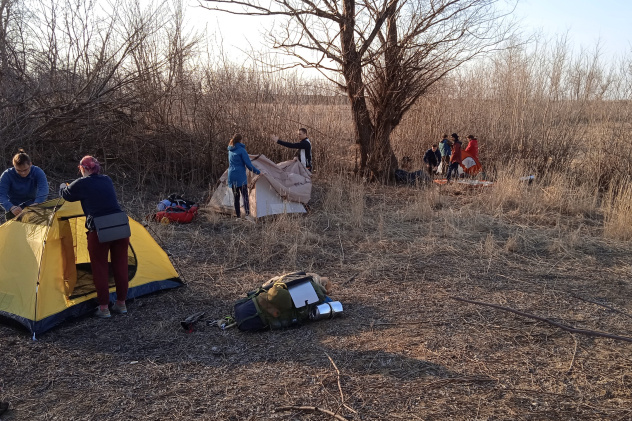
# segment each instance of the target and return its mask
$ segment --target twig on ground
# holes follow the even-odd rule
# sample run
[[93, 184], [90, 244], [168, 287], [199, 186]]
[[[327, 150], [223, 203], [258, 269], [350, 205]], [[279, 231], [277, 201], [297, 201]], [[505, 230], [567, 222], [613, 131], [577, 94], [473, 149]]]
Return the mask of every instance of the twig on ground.
[[578, 344], [577, 337], [576, 339], [575, 335], [570, 335], [573, 337], [575, 344], [574, 348], [573, 355], [571, 362], [567, 371], [567, 373], [570, 373], [573, 367], [577, 352], [577, 348]]
[[341, 401], [340, 404], [346, 408], [354, 413], [358, 413], [356, 411], [345, 404], [345, 400], [340, 381], [340, 372], [332, 358], [325, 352], [325, 354], [331, 363], [334, 368], [336, 372], [337, 378], [337, 384], [340, 394]]
[[299, 411], [316, 412], [320, 412], [329, 415], [334, 418], [341, 421], [348, 421], [348, 419], [338, 414], [336, 414], [328, 410], [322, 408], [309, 406], [285, 406], [283, 407], [279, 407], [274, 410], [277, 411], [290, 411], [294, 410]]
[[456, 378], [450, 378], [442, 379], [430, 382], [426, 384], [420, 386], [424, 388], [441, 384], [454, 383], [458, 383], [481, 382], [496, 382], [499, 380], [495, 379], [486, 377], [460, 377]]
[[589, 336], [610, 338], [611, 339], [620, 340], [632, 343], [632, 338], [596, 331], [584, 329], [578, 329], [541, 317], [506, 307], [493, 304], [475, 301], [457, 297], [449, 297], [455, 300], [478, 305], [486, 306], [506, 311], [525, 317], [545, 322], [569, 332], [583, 334]]
[[395, 322], [391, 323], [387, 322], [379, 323], [361, 323], [361, 325], [366, 326], [373, 326], [371, 327], [378, 326], [387, 326], [408, 325], [413, 325], [429, 323], [431, 321], [420, 321], [416, 322]]
[[245, 262], [241, 264], [236, 266], [225, 269], [224, 268], [224, 272], [228, 272], [233, 270], [238, 269], [248, 264], [248, 262]]
[[580, 300], [594, 304], [609, 309], [627, 317], [632, 319], [632, 315], [630, 315], [626, 313], [611, 306], [591, 300], [582, 297], [575, 294], [571, 294], [571, 296]]
[[339, 232], [338, 236], [339, 238], [340, 247], [341, 253], [341, 262], [344, 262], [345, 258], [345, 255], [343, 246], [341, 237]]
[[358, 272], [340, 284], [340, 288], [341, 287], [354, 280], [359, 274], [359, 272]]

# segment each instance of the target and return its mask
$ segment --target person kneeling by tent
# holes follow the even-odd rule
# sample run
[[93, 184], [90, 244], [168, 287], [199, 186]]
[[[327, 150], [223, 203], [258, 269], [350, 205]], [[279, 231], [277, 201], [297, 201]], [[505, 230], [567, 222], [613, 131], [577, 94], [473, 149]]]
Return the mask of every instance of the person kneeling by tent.
[[30, 158], [23, 149], [19, 149], [18, 153], [12, 158], [13, 168], [9, 168], [0, 175], [0, 204], [6, 212], [5, 217], [8, 220], [20, 214], [25, 206], [40, 203], [45, 201], [49, 192], [49, 186], [44, 171], [38, 167], [33, 165]]
[[108, 254], [110, 254], [112, 263], [116, 288], [116, 301], [112, 308], [113, 312], [123, 314], [127, 313], [126, 302], [128, 287], [128, 253], [130, 230], [126, 214], [122, 211], [117, 199], [112, 181], [108, 176], [99, 174], [100, 168], [99, 162], [93, 156], [85, 156], [80, 162], [79, 167], [82, 177], [76, 180], [69, 185], [61, 187], [60, 194], [63, 199], [70, 202], [80, 201], [83, 210], [86, 216], [85, 226], [87, 230], [88, 249], [99, 308], [95, 311], [95, 316], [108, 319], [111, 315], [108, 308], [109, 302], [109, 287]]

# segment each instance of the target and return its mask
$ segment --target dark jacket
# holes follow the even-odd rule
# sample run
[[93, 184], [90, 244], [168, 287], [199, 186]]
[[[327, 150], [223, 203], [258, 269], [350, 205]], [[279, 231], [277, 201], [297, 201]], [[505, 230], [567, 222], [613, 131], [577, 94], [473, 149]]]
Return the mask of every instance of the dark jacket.
[[232, 146], [228, 146], [228, 158], [229, 162], [228, 177], [227, 183], [229, 187], [240, 187], [247, 184], [247, 179], [246, 168], [247, 168], [256, 174], [260, 174], [260, 171], [252, 165], [248, 154], [243, 143], [236, 143]]
[[437, 155], [438, 149], [435, 153], [431, 148], [426, 151], [426, 152], [423, 158], [423, 161], [427, 164], [435, 166], [438, 166], [440, 161], [440, 152], [439, 154], [439, 158], [438, 160]]
[[299, 160], [308, 170], [312, 171], [312, 148], [311, 143], [308, 138], [306, 138], [297, 143], [286, 142], [281, 140], [277, 140], [278, 144], [289, 148], [298, 149], [297, 156]]
[[85, 225], [88, 230], [94, 230], [93, 218], [106, 215], [122, 212], [121, 208], [118, 202], [112, 180], [107, 175], [97, 174], [93, 174], [78, 179], [60, 190], [60, 194], [63, 199], [70, 202], [80, 201], [83, 210], [86, 217], [86, 221]]
[[14, 168], [10, 168], [4, 171], [0, 177], [0, 204], [7, 212], [14, 206], [27, 206], [36, 203], [40, 203], [45, 201], [49, 192], [49, 186], [44, 171], [32, 164], [29, 174], [25, 177], [20, 176]]

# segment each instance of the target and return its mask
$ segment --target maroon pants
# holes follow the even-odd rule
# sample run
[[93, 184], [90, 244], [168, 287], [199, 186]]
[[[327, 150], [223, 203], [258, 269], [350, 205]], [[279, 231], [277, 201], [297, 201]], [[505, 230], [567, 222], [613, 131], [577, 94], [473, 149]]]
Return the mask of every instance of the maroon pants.
[[109, 305], [109, 284], [108, 253], [110, 253], [116, 289], [116, 299], [120, 301], [125, 301], [127, 297], [128, 287], [128, 254], [129, 238], [122, 239], [103, 243], [99, 242], [96, 231], [91, 231], [87, 233], [88, 248], [91, 264], [93, 276], [93, 280], [97, 293], [97, 300], [100, 305]]

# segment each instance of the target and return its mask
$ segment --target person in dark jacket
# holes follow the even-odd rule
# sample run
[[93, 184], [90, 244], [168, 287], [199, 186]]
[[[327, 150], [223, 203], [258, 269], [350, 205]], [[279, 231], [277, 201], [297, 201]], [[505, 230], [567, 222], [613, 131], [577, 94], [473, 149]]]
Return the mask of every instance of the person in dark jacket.
[[301, 127], [298, 132], [298, 136], [300, 141], [296, 143], [286, 142], [280, 140], [278, 136], [274, 135], [271, 136], [272, 141], [276, 142], [276, 143], [289, 148], [298, 149], [297, 156], [300, 162], [311, 172], [313, 167], [312, 166], [312, 146], [310, 141], [307, 135], [307, 129]]
[[112, 308], [112, 312], [123, 314], [127, 313], [126, 301], [128, 290], [128, 259], [129, 237], [101, 243], [98, 236], [94, 222], [94, 218], [123, 212], [118, 202], [112, 180], [106, 175], [99, 174], [100, 170], [100, 163], [93, 156], [84, 156], [80, 162], [79, 167], [82, 177], [74, 181], [69, 185], [61, 184], [60, 189], [60, 194], [63, 199], [70, 202], [80, 201], [84, 213], [86, 217], [85, 226], [87, 230], [87, 240], [94, 285], [96, 290], [99, 307], [94, 314], [100, 318], [110, 318], [111, 314], [108, 306], [110, 300], [108, 254], [110, 255], [116, 290], [116, 300]]
[[450, 164], [451, 148], [451, 144], [448, 139], [448, 135], [444, 134], [442, 139], [439, 144], [439, 148], [441, 156], [441, 171], [442, 175], [445, 175]]
[[423, 160], [426, 166], [426, 169], [431, 178], [432, 178], [439, 164], [441, 157], [440, 152], [439, 152], [436, 144], [433, 144], [431, 148], [426, 151], [424, 155]]
[[47, 198], [49, 191], [49, 186], [44, 171], [38, 167], [33, 165], [30, 158], [23, 149], [19, 149], [18, 153], [12, 159], [13, 167], [4, 171], [0, 177], [0, 204], [5, 210], [7, 219], [11, 219], [21, 213], [24, 207], [33, 204], [44, 202]]
[[260, 171], [252, 165], [248, 154], [242, 141], [243, 138], [241, 134], [235, 134], [229, 142], [228, 149], [228, 158], [229, 162], [228, 177], [228, 186], [232, 189], [234, 198], [234, 207], [237, 218], [240, 218], [240, 194], [243, 199], [245, 212], [245, 219], [254, 222], [254, 220], [250, 215], [249, 200], [248, 196], [246, 168], [256, 174], [260, 174]]
[[452, 173], [456, 174], [458, 179], [458, 169], [462, 161], [461, 150], [462, 143], [459, 139], [458, 134], [454, 133], [451, 136], [453, 141], [452, 154], [451, 153], [450, 165], [447, 173], [446, 180], [450, 181]]

